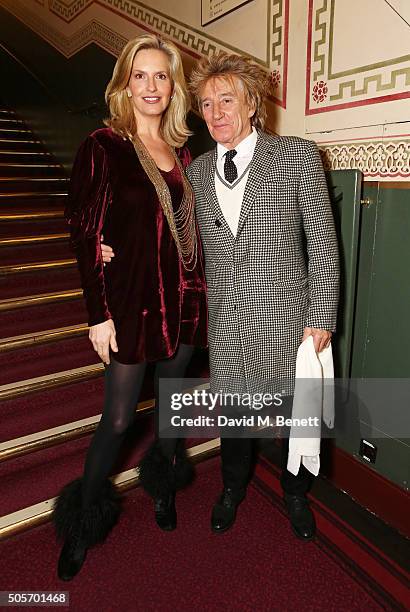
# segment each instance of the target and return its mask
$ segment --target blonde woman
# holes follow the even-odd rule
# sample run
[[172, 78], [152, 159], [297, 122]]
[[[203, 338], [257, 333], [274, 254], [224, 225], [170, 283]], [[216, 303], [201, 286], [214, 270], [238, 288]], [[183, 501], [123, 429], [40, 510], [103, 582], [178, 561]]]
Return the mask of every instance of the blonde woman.
[[[173, 44], [151, 35], [144, 35], [130, 41], [121, 53], [106, 91], [106, 101], [110, 111], [107, 127], [91, 134], [80, 147], [73, 168], [67, 217], [71, 228], [71, 242], [77, 256], [89, 318], [89, 336], [95, 350], [106, 365], [104, 406], [101, 419], [87, 453], [83, 476], [65, 486], [58, 497], [53, 514], [57, 534], [64, 542], [58, 564], [58, 574], [61, 580], [71, 580], [81, 569], [88, 548], [104, 540], [119, 517], [119, 501], [109, 476], [129, 424], [133, 421], [147, 362], [155, 362], [155, 390], [157, 402], [159, 378], [183, 378], [195, 346], [207, 346], [206, 291], [200, 245], [195, 221], [193, 192], [183, 172], [191, 157], [185, 143], [189, 134], [185, 121], [189, 103], [179, 52]], [[160, 529], [169, 530], [176, 528], [175, 491], [185, 485], [192, 475], [181, 441], [170, 439], [157, 439], [140, 464], [140, 476], [144, 489], [155, 499], [155, 516]], [[109, 266], [103, 267], [100, 244], [101, 234], [116, 254]]]

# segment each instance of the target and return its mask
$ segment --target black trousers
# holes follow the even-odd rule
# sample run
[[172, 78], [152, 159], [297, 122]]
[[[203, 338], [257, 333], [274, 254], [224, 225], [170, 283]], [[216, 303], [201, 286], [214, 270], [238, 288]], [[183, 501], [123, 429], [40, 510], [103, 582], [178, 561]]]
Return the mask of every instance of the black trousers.
[[[231, 488], [235, 490], [246, 488], [249, 481], [252, 461], [253, 439], [245, 438], [221, 438], [221, 453], [223, 484], [225, 488]], [[282, 472], [280, 480], [283, 491], [288, 494], [293, 495], [305, 495], [309, 490], [313, 483], [314, 477], [302, 464], [296, 476], [286, 469], [288, 457], [289, 441], [288, 437], [282, 438], [281, 463]]]
[[[224, 487], [236, 490], [246, 488], [250, 477], [253, 455], [253, 443], [254, 439], [243, 437], [241, 438], [221, 438], [221, 450], [222, 472]], [[281, 429], [281, 455], [280, 459], [281, 469], [281, 477], [280, 479], [282, 490], [289, 495], [304, 495], [308, 492], [312, 485], [315, 477], [301, 464], [297, 475], [296, 476], [287, 470], [290, 428], [286, 426]], [[292, 416], [293, 396], [283, 396], [281, 405], [274, 414], [271, 407], [266, 410], [268, 415], [280, 414], [287, 418]]]

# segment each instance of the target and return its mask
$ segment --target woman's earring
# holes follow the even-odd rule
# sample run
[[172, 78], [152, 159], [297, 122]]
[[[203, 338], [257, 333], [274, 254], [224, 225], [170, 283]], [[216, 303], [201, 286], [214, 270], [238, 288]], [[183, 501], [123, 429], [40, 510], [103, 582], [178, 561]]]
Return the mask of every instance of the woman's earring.
[[128, 98], [131, 98], [132, 97], [132, 93], [128, 90], [127, 89], [127, 94]]

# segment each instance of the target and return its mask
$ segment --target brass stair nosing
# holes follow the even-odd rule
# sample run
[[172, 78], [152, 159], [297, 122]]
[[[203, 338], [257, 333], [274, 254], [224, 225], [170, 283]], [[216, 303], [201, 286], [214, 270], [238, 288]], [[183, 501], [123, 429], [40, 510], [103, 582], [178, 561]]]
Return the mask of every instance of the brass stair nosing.
[[8, 311], [23, 308], [30, 307], [36, 305], [47, 304], [55, 302], [68, 301], [78, 299], [83, 296], [82, 290], [74, 289], [75, 290], [70, 290], [58, 292], [54, 292], [43, 294], [38, 294], [0, 300], [0, 312]]
[[49, 152], [41, 150], [37, 151], [33, 151], [31, 150], [27, 151], [9, 150], [0, 150], [0, 155], [39, 155], [47, 157], [52, 158], [51, 154]]
[[59, 234], [51, 234], [32, 236], [21, 236], [10, 238], [0, 238], [0, 247], [20, 246], [28, 244], [45, 243], [53, 242], [57, 242], [69, 239], [70, 235], [69, 233], [61, 233]]
[[41, 197], [45, 198], [56, 197], [66, 197], [68, 194], [68, 192], [44, 192], [38, 191], [40, 192], [22, 192], [4, 193], [0, 193], [0, 199], [9, 199], [14, 198], [14, 199], [31, 197], [29, 198], [37, 198]]
[[[9, 121], [15, 123], [19, 123], [24, 124], [24, 121], [20, 119], [10, 118], [0, 118], [0, 122], [5, 121]], [[10, 112], [8, 111], [0, 110], [0, 113], [6, 112]]]
[[5, 384], [0, 386], [0, 401], [3, 401], [29, 394], [58, 387], [80, 381], [102, 376], [104, 372], [104, 364], [98, 363], [82, 367], [46, 375], [12, 383]]
[[0, 176], [0, 182], [18, 182], [22, 181], [33, 182], [67, 182], [70, 180], [66, 177], [53, 177], [41, 176], [37, 177], [31, 176], [18, 176], [4, 177]]
[[[9, 537], [13, 536], [50, 521], [56, 497], [44, 501], [11, 513], [0, 518], [0, 541], [4, 540]], [[203, 461], [219, 453], [220, 439], [213, 439], [187, 449], [188, 456], [196, 463]], [[112, 482], [121, 494], [139, 485], [138, 469], [133, 468], [112, 476]]]
[[22, 264], [13, 264], [4, 266], [0, 266], [0, 276], [6, 276], [14, 274], [33, 272], [44, 270], [53, 269], [64, 269], [72, 267], [76, 265], [77, 261], [76, 259], [64, 259], [64, 260], [44, 262], [37, 262]]
[[[100, 414], [83, 419], [59, 426], [0, 443], [0, 463], [26, 455], [30, 453], [63, 444], [71, 440], [76, 440], [93, 432], [96, 428], [102, 415]], [[137, 404], [136, 415], [140, 417], [150, 414], [153, 410], [155, 405], [155, 400], [151, 399]]]
[[36, 144], [40, 145], [42, 144], [40, 140], [32, 140], [14, 139], [10, 139], [0, 138], [0, 142], [9, 143], [13, 142], [11, 143], [30, 144]]
[[[4, 127], [4, 128], [0, 126], [0, 134], [3, 134], [4, 132], [9, 133], [17, 133], [32, 134], [32, 131], [27, 129], [20, 129], [8, 128]], [[3, 121], [8, 121], [4, 119], [3, 119]]]
[[10, 214], [12, 213], [8, 213], [4, 214], [0, 213], [0, 221], [10, 222], [11, 221], [20, 221], [42, 219], [55, 219], [64, 218], [64, 210], [57, 210], [55, 211], [29, 212]]
[[37, 163], [16, 163], [4, 162], [0, 162], [0, 168], [6, 167], [31, 168], [60, 168], [62, 167], [58, 164]]
[[34, 332], [27, 334], [0, 339], [0, 354], [11, 351], [32, 346], [37, 346], [58, 341], [69, 338], [86, 335], [89, 326], [85, 323], [69, 326], [53, 329], [38, 332]]

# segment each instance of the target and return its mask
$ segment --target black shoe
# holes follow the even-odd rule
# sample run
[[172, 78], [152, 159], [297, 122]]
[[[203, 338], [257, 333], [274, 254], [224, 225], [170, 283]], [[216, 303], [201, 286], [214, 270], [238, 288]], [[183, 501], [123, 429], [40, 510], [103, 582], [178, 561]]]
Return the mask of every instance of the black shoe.
[[160, 498], [154, 499], [155, 505], [155, 517], [157, 525], [164, 531], [171, 531], [175, 529], [177, 525], [177, 517], [175, 505], [175, 494], [171, 492], [168, 496]]
[[213, 507], [211, 519], [211, 530], [216, 533], [221, 533], [226, 531], [234, 524], [236, 516], [237, 508], [245, 496], [245, 489], [236, 490], [225, 488], [217, 502]]
[[293, 531], [298, 538], [305, 541], [309, 541], [314, 538], [316, 531], [316, 526], [314, 516], [310, 508], [308, 500], [305, 496], [295, 495], [290, 495], [285, 492], [284, 497], [285, 504], [288, 511], [290, 521]]
[[58, 562], [58, 576], [61, 580], [68, 581], [72, 579], [80, 570], [86, 558], [87, 548], [79, 538], [68, 538], [63, 545]]

